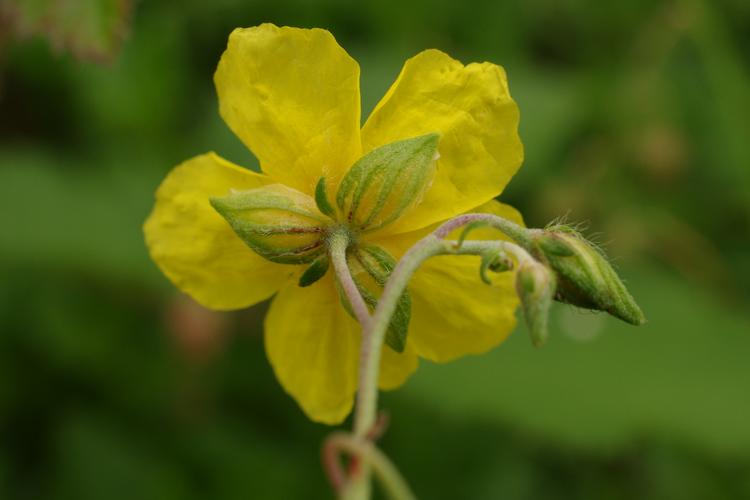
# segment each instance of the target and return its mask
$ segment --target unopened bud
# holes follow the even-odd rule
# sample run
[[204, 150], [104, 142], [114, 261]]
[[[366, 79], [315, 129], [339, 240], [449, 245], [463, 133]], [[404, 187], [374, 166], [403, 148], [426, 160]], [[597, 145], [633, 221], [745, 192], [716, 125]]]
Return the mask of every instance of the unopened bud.
[[504, 272], [513, 269], [513, 261], [505, 252], [500, 250], [483, 253], [481, 257], [480, 271], [479, 269], [480, 279], [485, 283], [491, 285], [492, 283], [487, 273], [489, 271], [496, 273]]
[[431, 184], [435, 173], [439, 135], [434, 133], [384, 145], [369, 152], [356, 162], [341, 182], [337, 193], [336, 202], [341, 214], [353, 226], [362, 230], [374, 230], [390, 224], [419, 202]]
[[313, 199], [304, 194], [279, 184], [243, 191], [233, 191], [226, 197], [211, 197], [210, 203], [228, 222], [235, 232], [250, 248], [263, 257], [276, 263], [293, 264], [309, 263], [325, 252], [325, 235], [327, 226], [332, 222], [317, 210]]
[[541, 259], [547, 262], [558, 276], [557, 300], [585, 308], [605, 311], [631, 324], [638, 325], [645, 323], [645, 318], [641, 310], [603, 254], [577, 232], [566, 226], [557, 226], [547, 230], [535, 232], [532, 236], [533, 252]]
[[548, 319], [550, 307], [555, 295], [556, 283], [554, 274], [539, 262], [525, 262], [520, 265], [516, 274], [516, 290], [522, 305], [526, 321], [533, 344], [538, 347], [544, 344], [548, 337]]

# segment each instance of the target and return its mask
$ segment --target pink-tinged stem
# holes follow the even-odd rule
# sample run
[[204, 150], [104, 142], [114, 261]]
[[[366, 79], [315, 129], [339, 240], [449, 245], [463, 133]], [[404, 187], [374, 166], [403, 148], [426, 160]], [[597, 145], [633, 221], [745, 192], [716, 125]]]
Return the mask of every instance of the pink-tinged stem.
[[329, 248], [332, 264], [339, 283], [351, 306], [353, 312], [363, 331], [367, 331], [371, 322], [371, 317], [366, 304], [352, 276], [349, 268], [347, 264], [346, 251], [349, 244], [349, 240], [348, 235], [344, 232], [335, 232], [330, 236], [329, 243]]
[[528, 230], [508, 220], [495, 215], [489, 214], [473, 213], [461, 215], [447, 221], [436, 229], [432, 234], [438, 238], [446, 238], [452, 231], [477, 221], [482, 221], [486, 222], [488, 226], [496, 228], [523, 246], [527, 246], [529, 241]]
[[337, 441], [332, 438], [336, 435], [333, 435], [324, 442], [322, 450], [322, 460], [325, 472], [333, 488], [337, 495], [341, 494], [346, 482], [346, 476], [343, 470], [340, 460], [340, 451], [338, 447]]
[[528, 240], [525, 229], [503, 218], [489, 214], [466, 214], [451, 219], [420, 240], [402, 256], [386, 283], [370, 323], [363, 331], [361, 352], [359, 388], [354, 423], [355, 436], [364, 437], [375, 424], [377, 409], [377, 386], [382, 346], [387, 329], [400, 297], [413, 274], [424, 261], [432, 256], [446, 254], [480, 254], [491, 246], [504, 245], [516, 253], [526, 256], [526, 250], [512, 243], [491, 241], [475, 242], [462, 248], [456, 248], [455, 242], [448, 242], [443, 239], [456, 229], [481, 219], [522, 244]]
[[[373, 315], [371, 315], [347, 265], [346, 252], [349, 242], [349, 236], [345, 231], [332, 233], [329, 240], [330, 257], [339, 283], [362, 329], [357, 399], [355, 410], [353, 436], [337, 434], [331, 437], [324, 447], [324, 463], [334, 488], [347, 500], [370, 499], [370, 466], [376, 467], [376, 472], [391, 477], [395, 476], [405, 485], [397, 471], [372, 444], [369, 437], [376, 427], [379, 368], [384, 337], [398, 301], [415, 271], [429, 257], [445, 254], [468, 254], [477, 255], [501, 244], [514, 253], [530, 258], [524, 249], [512, 243], [487, 241], [479, 242], [469, 242], [459, 247], [456, 242], [444, 240], [454, 230], [476, 221], [486, 221], [489, 226], [497, 228], [524, 246], [528, 243], [528, 237], [525, 229], [505, 219], [489, 214], [466, 214], [447, 221], [433, 232], [417, 242], [399, 261], [386, 283]], [[349, 478], [345, 478], [336, 451], [342, 449], [350, 453], [356, 466]], [[407, 486], [397, 498], [412, 498]]]
[[[375, 475], [380, 481], [389, 497], [400, 500], [414, 500], [415, 498], [408, 485], [394, 465], [390, 461], [372, 442], [358, 439], [354, 436], [338, 432], [329, 436], [324, 445], [324, 461], [329, 478], [333, 484], [340, 478], [339, 474], [343, 474], [341, 470], [340, 455], [345, 453], [363, 461], [364, 465], [372, 468]], [[338, 491], [345, 498], [351, 498], [350, 488], [358, 486], [352, 483], [343, 483]]]

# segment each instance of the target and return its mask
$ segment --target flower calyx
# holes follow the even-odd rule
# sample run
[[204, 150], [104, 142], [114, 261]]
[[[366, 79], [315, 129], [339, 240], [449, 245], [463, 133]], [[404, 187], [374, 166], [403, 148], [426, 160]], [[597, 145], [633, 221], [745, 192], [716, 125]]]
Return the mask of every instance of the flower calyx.
[[[333, 222], [317, 209], [313, 200], [305, 194], [280, 184], [275, 184], [249, 190], [232, 190], [227, 196], [210, 198], [210, 203], [218, 213], [224, 217], [238, 236], [253, 250], [261, 256], [275, 263], [290, 264], [304, 264], [313, 262], [325, 254], [325, 241], [327, 229]], [[318, 264], [318, 270], [322, 269], [322, 262]]]
[[[359, 231], [375, 231], [393, 222], [420, 202], [424, 194], [429, 188], [435, 175], [439, 135], [435, 133], [425, 135], [390, 143], [374, 149], [355, 162], [340, 184], [336, 196], [336, 205], [343, 221]], [[322, 210], [328, 210], [324, 184], [319, 183], [318, 188], [322, 195], [318, 203]]]
[[[395, 259], [385, 250], [377, 245], [352, 245], [347, 252], [347, 263], [356, 285], [371, 313], [375, 310], [386, 283], [396, 265]], [[385, 344], [398, 353], [403, 352], [405, 348], [411, 314], [411, 300], [409, 292], [405, 290], [399, 298], [396, 308], [388, 327], [385, 338]], [[353, 315], [350, 304], [344, 293], [339, 288], [339, 293], [342, 303], [347, 311]]]
[[611, 265], [601, 251], [585, 239], [577, 230], [565, 225], [555, 225], [543, 230], [530, 231], [530, 251], [537, 258], [548, 265], [557, 275], [557, 285], [556, 300], [584, 308], [604, 311], [630, 324], [639, 325], [645, 323], [645, 316]]
[[323, 254], [315, 259], [310, 265], [302, 274], [299, 279], [298, 284], [301, 287], [306, 287], [312, 285], [323, 277], [327, 272], [330, 265], [328, 254]]

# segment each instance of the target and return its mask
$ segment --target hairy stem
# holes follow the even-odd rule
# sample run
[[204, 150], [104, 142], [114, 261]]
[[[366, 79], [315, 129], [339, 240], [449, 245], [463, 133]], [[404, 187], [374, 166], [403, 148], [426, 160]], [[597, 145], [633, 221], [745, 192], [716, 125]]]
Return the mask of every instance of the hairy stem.
[[388, 326], [397, 306], [399, 298], [404, 291], [412, 275], [425, 260], [433, 256], [448, 254], [478, 255], [491, 249], [503, 248], [520, 260], [533, 259], [521, 246], [509, 242], [499, 241], [466, 241], [460, 246], [455, 242], [442, 239], [456, 229], [478, 220], [487, 221], [491, 226], [499, 229], [518, 241], [527, 241], [525, 229], [511, 222], [496, 216], [487, 214], [466, 214], [447, 221], [433, 232], [420, 240], [403, 255], [387, 281], [374, 313], [371, 324], [363, 338], [362, 353], [367, 352], [367, 357], [362, 357], [360, 368], [359, 390], [357, 398], [357, 409], [355, 415], [355, 435], [362, 435], [375, 423], [377, 407], [377, 382], [381, 353], [381, 349]]
[[[354, 314], [362, 327], [358, 388], [352, 435], [334, 434], [324, 448], [324, 463], [334, 488], [347, 500], [366, 500], [370, 498], [370, 466], [394, 498], [406, 500], [414, 498], [406, 483], [392, 464], [367, 438], [371, 431], [376, 425], [379, 370], [384, 337], [399, 300], [413, 274], [424, 261], [432, 256], [449, 254], [458, 255], [480, 255], [487, 251], [502, 249], [515, 256], [518, 261], [533, 259], [521, 246], [528, 246], [527, 230], [508, 220], [489, 214], [464, 214], [448, 221], [412, 246], [399, 261], [386, 283], [373, 315], [371, 315], [347, 265], [346, 252], [350, 242], [348, 234], [344, 231], [331, 233], [329, 244], [331, 261], [339, 283], [351, 306]], [[444, 239], [453, 231], [474, 221], [485, 221], [490, 226], [498, 229], [522, 245], [502, 241], [467, 241], [460, 243]], [[340, 448], [351, 453], [355, 472], [346, 479], [338, 460], [337, 452]]]
[[524, 248], [511, 242], [503, 241], [472, 241], [472, 240], [461, 242], [449, 240], [445, 240], [445, 243], [452, 247], [451, 251], [444, 253], [459, 255], [479, 255], [487, 251], [494, 250], [502, 250], [514, 256], [519, 263], [534, 261], [534, 259]]
[[[372, 344], [369, 340], [372, 323], [372, 318], [365, 302], [352, 276], [347, 263], [346, 252], [350, 243], [349, 235], [344, 231], [337, 231], [331, 234], [329, 242], [329, 250], [333, 267], [340, 286], [351, 306], [353, 312], [361, 327], [362, 331], [359, 366], [359, 380], [357, 398], [363, 391], [364, 384], [363, 379], [364, 367], [372, 365], [370, 359], [373, 355]], [[334, 487], [340, 493], [342, 498], [349, 500], [368, 500], [371, 493], [369, 467], [359, 455], [353, 454], [351, 475], [346, 482], [342, 480], [343, 475], [330, 459], [330, 455], [324, 454], [324, 462]], [[355, 416], [354, 437], [364, 442], [370, 428], [356, 425], [359, 420]], [[359, 402], [355, 409], [355, 415], [359, 415], [362, 411]]]
[[336, 231], [331, 234], [329, 238], [329, 250], [332, 264], [337, 277], [338, 281], [350, 304], [353, 312], [364, 332], [369, 328], [371, 321], [371, 317], [366, 304], [361, 294], [358, 289], [347, 264], [346, 253], [348, 246], [350, 242], [347, 233], [343, 231]]
[[445, 238], [453, 231], [470, 223], [480, 221], [486, 222], [488, 225], [497, 229], [524, 247], [528, 247], [530, 243], [529, 231], [521, 226], [504, 218], [492, 214], [472, 213], [458, 216], [449, 220], [436, 229], [432, 234], [439, 238]]

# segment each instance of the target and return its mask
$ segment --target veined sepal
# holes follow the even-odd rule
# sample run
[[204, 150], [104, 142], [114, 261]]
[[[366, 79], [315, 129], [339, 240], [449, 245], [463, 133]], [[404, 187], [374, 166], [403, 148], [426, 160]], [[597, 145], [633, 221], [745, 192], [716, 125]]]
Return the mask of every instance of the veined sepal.
[[[387, 281], [396, 264], [395, 259], [386, 251], [372, 244], [359, 247], [353, 247], [347, 254], [347, 263], [356, 285], [371, 313], [375, 310], [380, 296]], [[411, 300], [408, 290], [405, 290], [399, 298], [385, 337], [385, 344], [400, 354], [405, 349], [411, 312]], [[341, 302], [350, 315], [354, 316], [350, 303], [341, 289], [337, 281]]]
[[394, 142], [374, 149], [355, 162], [340, 184], [336, 197], [336, 204], [342, 216], [354, 228], [364, 231], [372, 231], [383, 227], [393, 222], [419, 203], [431, 184], [436, 170], [437, 150], [439, 134], [434, 133]]
[[233, 190], [225, 197], [210, 197], [210, 202], [216, 211], [225, 218], [235, 232], [250, 248], [263, 257], [273, 262], [287, 264], [302, 264], [309, 263], [325, 253], [325, 239], [327, 228], [332, 221], [318, 211], [313, 199], [300, 192], [280, 184], [275, 184], [254, 189], [241, 191]]

